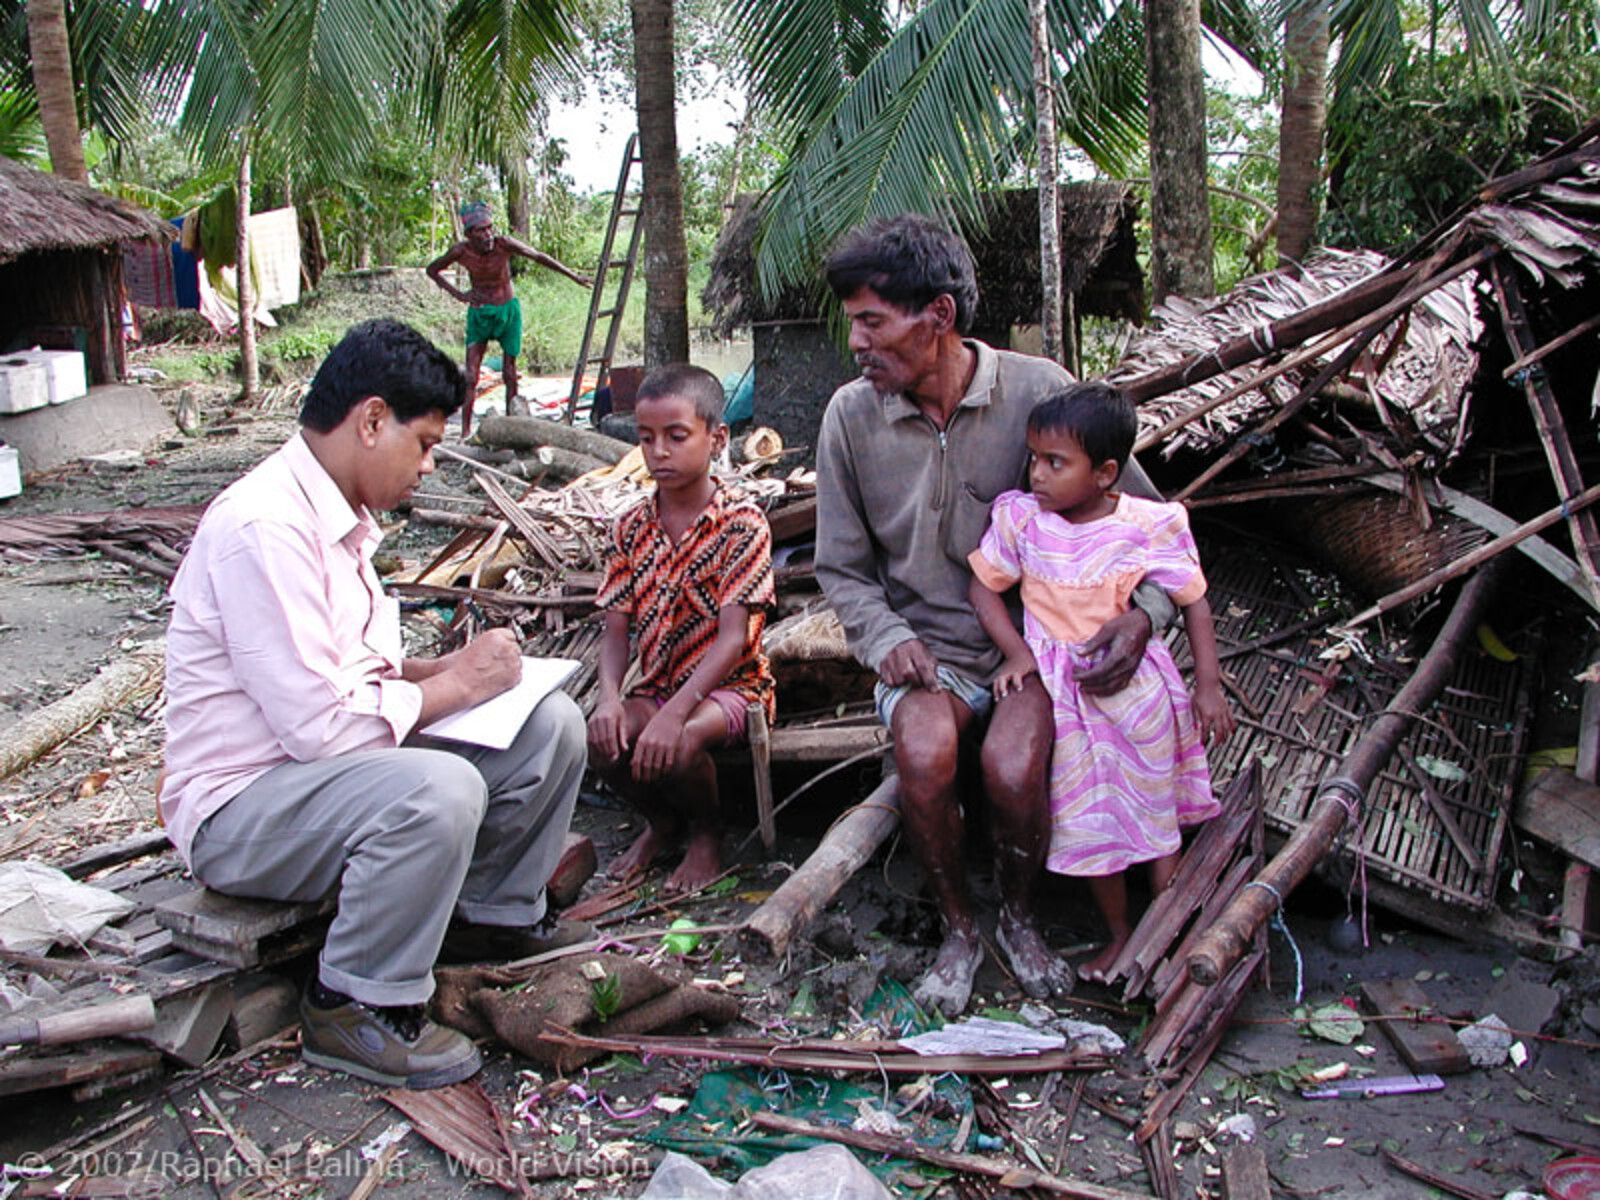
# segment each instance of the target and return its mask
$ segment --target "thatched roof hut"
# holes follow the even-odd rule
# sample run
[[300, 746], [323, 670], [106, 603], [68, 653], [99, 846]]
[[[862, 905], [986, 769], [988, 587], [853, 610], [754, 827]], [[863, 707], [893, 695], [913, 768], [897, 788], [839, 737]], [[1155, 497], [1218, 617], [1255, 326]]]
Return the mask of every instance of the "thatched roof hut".
[[121, 331], [121, 244], [128, 241], [171, 241], [176, 233], [169, 223], [91, 187], [44, 173], [0, 156], [0, 348], [33, 343], [86, 350], [91, 380], [108, 383], [121, 378], [124, 364]]
[[[1113, 181], [1061, 184], [1063, 285], [1080, 315], [1121, 317], [1138, 322], [1143, 318], [1143, 277], [1137, 259], [1138, 198], [1131, 186]], [[1038, 197], [1034, 189], [1013, 189], [992, 195], [987, 226], [963, 230], [976, 261], [980, 297], [975, 335], [1003, 346], [1012, 326], [1036, 324], [1041, 303], [1038, 235]], [[774, 299], [762, 296], [756, 284], [754, 251], [760, 216], [754, 196], [743, 197], [718, 238], [702, 300], [722, 336], [740, 326], [819, 319], [825, 289], [820, 276], [812, 287], [790, 289]]]
[[[755, 277], [755, 242], [760, 220], [754, 197], [738, 205], [718, 240], [702, 300], [719, 336], [745, 325], [752, 326], [754, 346], [754, 403], [757, 422], [777, 429], [789, 447], [811, 449], [814, 445], [823, 407], [833, 390], [856, 375], [823, 321], [826, 288], [820, 274], [811, 286], [789, 289], [773, 299], [760, 294]], [[1129, 186], [1116, 183], [1077, 183], [1061, 185], [1063, 283], [1073, 300], [1072, 314], [1143, 319], [1143, 276], [1137, 258], [1138, 199]], [[1037, 192], [1031, 188], [993, 194], [987, 227], [964, 231], [976, 261], [979, 301], [972, 334], [998, 347], [1009, 345], [1013, 326], [1037, 325], [1041, 304]]]

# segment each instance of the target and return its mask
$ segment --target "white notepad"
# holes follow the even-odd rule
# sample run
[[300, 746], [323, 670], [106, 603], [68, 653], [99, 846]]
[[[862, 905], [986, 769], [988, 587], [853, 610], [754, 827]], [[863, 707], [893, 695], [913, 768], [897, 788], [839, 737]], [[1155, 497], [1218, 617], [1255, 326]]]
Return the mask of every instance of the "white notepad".
[[473, 744], [499, 750], [508, 748], [536, 706], [547, 696], [561, 686], [580, 665], [579, 661], [565, 658], [542, 658], [523, 656], [522, 676], [518, 684], [491, 699], [439, 719], [419, 731], [422, 735]]

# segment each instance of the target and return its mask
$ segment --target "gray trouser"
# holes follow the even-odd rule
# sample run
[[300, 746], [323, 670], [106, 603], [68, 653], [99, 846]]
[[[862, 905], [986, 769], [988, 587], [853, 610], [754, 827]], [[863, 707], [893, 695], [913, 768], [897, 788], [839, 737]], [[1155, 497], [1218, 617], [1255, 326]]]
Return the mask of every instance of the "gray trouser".
[[532, 925], [544, 916], [544, 887], [561, 854], [586, 763], [585, 724], [571, 698], [557, 691], [539, 704], [507, 750], [413, 737], [403, 747], [275, 767], [253, 782], [201, 825], [191, 847], [194, 875], [216, 891], [239, 896], [304, 901], [338, 894], [338, 907], [319, 961], [323, 984], [374, 1006], [423, 1003], [433, 992], [432, 969], [452, 912], [467, 920], [492, 925]]

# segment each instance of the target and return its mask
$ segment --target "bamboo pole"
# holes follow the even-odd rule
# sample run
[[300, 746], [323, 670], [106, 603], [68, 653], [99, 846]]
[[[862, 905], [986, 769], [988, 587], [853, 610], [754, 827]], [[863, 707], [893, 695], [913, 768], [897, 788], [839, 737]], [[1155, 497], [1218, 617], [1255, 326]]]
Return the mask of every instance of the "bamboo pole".
[[760, 960], [781, 959], [793, 939], [839, 891], [859, 867], [882, 845], [899, 820], [899, 780], [891, 774], [865, 799], [836, 821], [803, 864], [748, 918], [743, 939], [748, 953]]
[[1245, 954], [1257, 932], [1328, 851], [1339, 834], [1358, 813], [1367, 789], [1418, 715], [1437, 697], [1453, 671], [1459, 650], [1474, 631], [1493, 588], [1497, 571], [1487, 570], [1477, 573], [1464, 587], [1442, 629], [1407, 683], [1340, 764], [1338, 772], [1321, 782], [1308, 815], [1280, 851], [1240, 893], [1199, 940], [1188, 962], [1190, 978], [1207, 987], [1222, 979]]
[[1213, 349], [1118, 383], [1137, 404], [1189, 387], [1266, 356], [1290, 350], [1318, 335], [1350, 323], [1389, 301], [1419, 275], [1433, 269], [1460, 248], [1459, 238], [1454, 238], [1429, 261], [1407, 265], [1394, 264], [1315, 305], [1237, 335]]

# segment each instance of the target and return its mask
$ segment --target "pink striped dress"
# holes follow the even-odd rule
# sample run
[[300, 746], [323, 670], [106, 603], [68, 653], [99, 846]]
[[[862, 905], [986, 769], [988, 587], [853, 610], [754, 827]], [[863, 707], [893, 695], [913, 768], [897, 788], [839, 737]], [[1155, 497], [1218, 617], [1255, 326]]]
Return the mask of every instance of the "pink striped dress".
[[1171, 853], [1180, 847], [1180, 829], [1217, 814], [1204, 747], [1193, 715], [1189, 693], [1164, 642], [1152, 639], [1130, 683], [1114, 696], [1094, 697], [1080, 692], [1073, 673], [1090, 665], [1073, 648], [1127, 608], [1134, 588], [1145, 578], [1166, 590], [1180, 607], [1200, 599], [1206, 587], [1184, 507], [1119, 494], [1111, 516], [1079, 524], [1041, 509], [1034, 495], [1012, 490], [995, 500], [988, 529], [969, 561], [979, 580], [1000, 593], [1019, 583], [1025, 612], [1024, 634], [1052, 700], [1056, 730], [1050, 789], [1052, 832], [1047, 864], [1054, 873], [1100, 877]]

